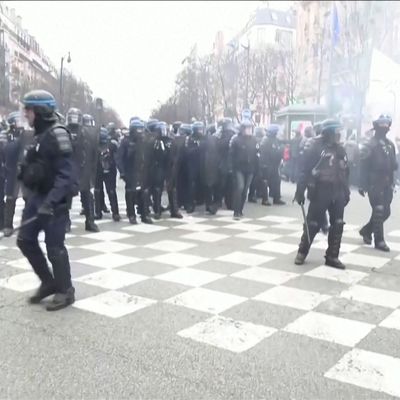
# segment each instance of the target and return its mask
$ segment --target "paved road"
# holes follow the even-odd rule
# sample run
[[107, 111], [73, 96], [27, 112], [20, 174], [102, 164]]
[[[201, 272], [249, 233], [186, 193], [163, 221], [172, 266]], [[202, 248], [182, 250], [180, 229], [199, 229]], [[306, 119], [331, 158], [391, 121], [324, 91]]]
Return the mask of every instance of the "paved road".
[[[26, 297], [38, 283], [15, 246], [15, 238], [5, 239], [0, 243], [0, 398], [21, 399], [123, 398], [150, 399], [390, 399], [400, 395], [400, 241], [398, 195], [394, 200], [394, 214], [387, 228], [387, 238], [393, 252], [384, 254], [362, 245], [356, 230], [369, 215], [368, 202], [355, 193], [347, 210], [342, 259], [348, 266], [347, 271], [338, 271], [322, 266], [326, 237], [318, 237], [307, 263], [299, 268], [293, 264], [301, 229], [300, 209], [292, 204], [282, 207], [245, 206], [246, 219], [236, 223], [225, 210], [213, 218], [199, 212], [180, 221], [165, 219], [152, 226], [130, 226], [126, 220], [115, 224], [107, 217], [101, 221], [101, 232], [96, 234], [85, 233], [78, 201], [73, 208], [73, 230], [68, 239], [77, 299], [74, 307], [55, 313], [47, 313], [42, 306], [27, 306]], [[285, 184], [283, 190], [287, 201], [292, 198], [293, 186]]]

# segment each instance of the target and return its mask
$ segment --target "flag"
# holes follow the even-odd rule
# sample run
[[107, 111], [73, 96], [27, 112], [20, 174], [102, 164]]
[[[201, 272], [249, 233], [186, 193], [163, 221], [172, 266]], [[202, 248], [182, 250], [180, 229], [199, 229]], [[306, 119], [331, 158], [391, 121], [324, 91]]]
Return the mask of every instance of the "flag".
[[333, 4], [332, 17], [332, 42], [333, 46], [336, 46], [338, 44], [340, 35], [340, 27], [338, 15], [337, 10], [336, 3], [334, 0]]

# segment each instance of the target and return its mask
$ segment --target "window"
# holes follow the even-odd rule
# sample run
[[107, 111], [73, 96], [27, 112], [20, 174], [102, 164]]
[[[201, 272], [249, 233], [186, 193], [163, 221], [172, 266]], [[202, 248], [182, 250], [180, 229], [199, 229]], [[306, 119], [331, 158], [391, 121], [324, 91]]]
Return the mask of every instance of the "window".
[[272, 11], [271, 12], [271, 16], [272, 20], [276, 22], [278, 19], [278, 17], [276, 13]]

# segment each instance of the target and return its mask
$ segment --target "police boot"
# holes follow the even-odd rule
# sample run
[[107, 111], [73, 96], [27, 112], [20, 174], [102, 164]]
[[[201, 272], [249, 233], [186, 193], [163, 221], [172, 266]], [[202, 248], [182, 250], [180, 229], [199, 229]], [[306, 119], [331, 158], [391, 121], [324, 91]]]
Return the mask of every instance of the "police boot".
[[94, 221], [95, 218], [94, 213], [94, 206], [93, 201], [88, 201], [87, 208], [85, 211], [86, 214], [85, 229], [87, 231], [96, 233], [100, 231], [98, 227]]
[[375, 249], [386, 252], [390, 252], [390, 248], [387, 245], [384, 239], [384, 228], [383, 224], [384, 220], [384, 207], [379, 205], [374, 208], [372, 220], [373, 220], [373, 227], [374, 239]]
[[140, 196], [138, 207], [139, 205], [139, 211], [141, 218], [142, 223], [147, 224], [153, 224], [153, 220], [149, 217], [149, 192], [147, 189], [142, 192], [137, 194]]
[[54, 283], [50, 283], [46, 284], [42, 283], [33, 296], [31, 296], [28, 300], [30, 304], [37, 304], [39, 303], [44, 299], [56, 293], [56, 289]]
[[46, 310], [49, 311], [57, 311], [67, 307], [71, 305], [75, 302], [75, 291], [74, 287], [70, 287], [65, 293], [56, 293], [53, 298], [51, 302], [46, 306]]
[[112, 216], [113, 221], [118, 222], [120, 221], [119, 209], [117, 195], [115, 190], [114, 190], [109, 193]]
[[346, 269], [345, 265], [338, 259], [340, 248], [343, 231], [344, 222], [341, 220], [336, 220], [331, 226], [329, 230], [328, 239], [328, 248], [326, 252], [325, 259], [325, 265], [328, 266], [339, 269]]
[[169, 202], [170, 214], [171, 218], [182, 219], [183, 217], [178, 208], [177, 193], [176, 189], [171, 189], [173, 190], [168, 191], [168, 198]]
[[309, 242], [307, 233], [306, 229], [305, 224], [303, 228], [303, 233], [300, 242], [298, 252], [294, 261], [296, 265], [300, 265], [304, 264], [306, 258], [309, 252], [312, 243], [319, 229], [318, 223], [312, 221], [308, 223], [308, 228], [309, 232], [310, 240]]
[[4, 230], [3, 232], [5, 237], [10, 237], [13, 233], [13, 221], [15, 210], [16, 200], [12, 198], [7, 198], [5, 203], [4, 212]]
[[274, 199], [273, 202], [274, 205], [286, 205], [286, 202], [279, 198], [280, 199]]
[[102, 218], [102, 208], [101, 193], [100, 191], [95, 189], [94, 194], [94, 219], [97, 220], [101, 220]]
[[360, 236], [362, 236], [364, 244], [371, 245], [372, 243], [372, 234], [370, 226], [372, 224], [368, 223], [359, 231]]
[[131, 191], [126, 190], [125, 193], [126, 211], [128, 219], [129, 219], [129, 223], [135, 225], [137, 224], [135, 208], [134, 201], [134, 193]]
[[271, 203], [267, 200], [263, 199], [261, 204], [264, 206], [271, 206]]

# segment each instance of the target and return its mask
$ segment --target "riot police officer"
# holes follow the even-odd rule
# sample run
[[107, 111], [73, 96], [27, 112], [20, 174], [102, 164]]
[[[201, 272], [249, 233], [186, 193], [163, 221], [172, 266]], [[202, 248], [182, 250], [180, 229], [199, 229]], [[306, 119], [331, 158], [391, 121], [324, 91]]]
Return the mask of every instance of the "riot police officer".
[[[177, 197], [178, 209], [186, 205], [188, 201], [188, 190], [187, 192], [188, 184], [188, 176], [187, 163], [188, 161], [186, 157], [185, 144], [187, 139], [192, 133], [192, 127], [190, 124], [182, 123], [178, 122], [179, 126], [177, 133], [174, 138], [173, 151], [176, 155], [176, 159], [174, 175], [176, 175], [176, 185]], [[172, 128], [175, 130], [176, 126]]]
[[360, 186], [359, 193], [364, 197], [367, 192], [372, 211], [371, 219], [359, 232], [366, 244], [372, 244], [372, 234], [373, 234], [375, 248], [382, 251], [389, 252], [390, 250], [385, 242], [384, 235], [384, 223], [389, 217], [391, 212], [390, 207], [393, 198], [394, 174], [397, 168], [395, 149], [393, 142], [389, 140], [386, 136], [390, 129], [392, 121], [391, 117], [386, 115], [382, 115], [373, 122], [374, 136], [362, 144], [360, 151]]
[[94, 193], [95, 207], [95, 219], [102, 219], [102, 211], [104, 203], [103, 190], [103, 184], [105, 185], [111, 208], [113, 221], [120, 221], [118, 201], [116, 190], [116, 178], [117, 174], [116, 155], [118, 148], [118, 143], [115, 139], [111, 139], [107, 129], [102, 127], [100, 129], [99, 144], [97, 160], [96, 176]]
[[76, 166], [79, 179], [79, 186], [81, 201], [85, 217], [85, 230], [91, 232], [99, 232], [99, 228], [94, 221], [94, 202], [93, 195], [91, 191], [91, 185], [95, 178], [97, 162], [97, 145], [92, 139], [89, 132], [83, 125], [83, 116], [81, 111], [77, 108], [70, 108], [67, 113], [66, 119], [68, 128], [71, 134], [73, 150], [74, 150], [74, 159]]
[[137, 204], [142, 223], [152, 224], [152, 220], [149, 216], [150, 181], [149, 176], [149, 162], [150, 150], [149, 141], [145, 133], [145, 127], [142, 121], [138, 119], [131, 119], [129, 130], [129, 135], [122, 140], [117, 156], [117, 163], [121, 178], [125, 183], [125, 195], [127, 215], [131, 224], [137, 224], [135, 205]]
[[[5, 163], [4, 166], [5, 180], [4, 193], [6, 197], [4, 208], [1, 212], [1, 218], [4, 218], [4, 236], [10, 236], [13, 231], [13, 220], [15, 211], [16, 201], [17, 200], [20, 186], [17, 177], [18, 166], [22, 160], [26, 139], [24, 133], [24, 129], [21, 124], [21, 116], [19, 111], [11, 113], [7, 118], [7, 121], [9, 128], [4, 134], [6, 135], [6, 142], [4, 150]], [[2, 203], [5, 196], [2, 196], [1, 201]]]
[[270, 197], [272, 197], [274, 205], [284, 205], [285, 203], [281, 198], [281, 186], [280, 167], [283, 157], [283, 145], [277, 137], [279, 130], [279, 125], [271, 124], [267, 129], [267, 134], [262, 141], [260, 147], [260, 161], [261, 167], [264, 172], [264, 178], [268, 183]]
[[337, 141], [337, 133], [340, 129], [340, 125], [336, 120], [328, 119], [322, 123], [321, 135], [313, 139], [310, 148], [305, 152], [296, 191], [295, 198], [300, 205], [304, 205], [306, 187], [310, 202], [305, 225], [298, 252], [294, 263], [298, 265], [303, 264], [308, 253], [313, 240], [320, 229], [324, 215], [328, 210], [330, 219], [330, 225], [328, 237], [328, 247], [325, 257], [325, 265], [340, 269], [346, 269], [338, 258], [343, 231], [344, 221], [344, 209], [350, 198], [347, 158], [344, 148]]
[[186, 168], [188, 173], [187, 200], [185, 207], [187, 213], [193, 213], [195, 210], [196, 203], [200, 203], [201, 200], [196, 202], [203, 193], [202, 187], [201, 170], [201, 146], [204, 139], [204, 123], [197, 121], [192, 124], [192, 134], [186, 138], [185, 145], [185, 152]]
[[[35, 132], [34, 143], [27, 151], [19, 176], [26, 190], [24, 193], [25, 205], [22, 216], [22, 223], [26, 223], [19, 231], [17, 245], [28, 260], [41, 282], [39, 289], [30, 299], [30, 303], [38, 303], [50, 295], [55, 294], [51, 302], [46, 307], [48, 311], [55, 311], [68, 306], [74, 302], [74, 289], [72, 285], [68, 252], [64, 244], [66, 227], [69, 217], [69, 211], [73, 195], [77, 195], [78, 189], [77, 177], [74, 172], [73, 148], [68, 130], [58, 122], [58, 118], [55, 113], [56, 103], [54, 97], [49, 93], [43, 90], [35, 90], [26, 94], [23, 99], [26, 119]], [[44, 231], [48, 259], [52, 265], [52, 273], [49, 268], [45, 257], [38, 243], [38, 236], [40, 231]]]
[[234, 219], [239, 220], [243, 215], [243, 209], [248, 193], [250, 185], [256, 170], [258, 155], [258, 147], [256, 139], [252, 133], [252, 123], [248, 120], [243, 120], [240, 125], [240, 129], [238, 134], [232, 137], [230, 144], [230, 164], [232, 169], [234, 180]]

